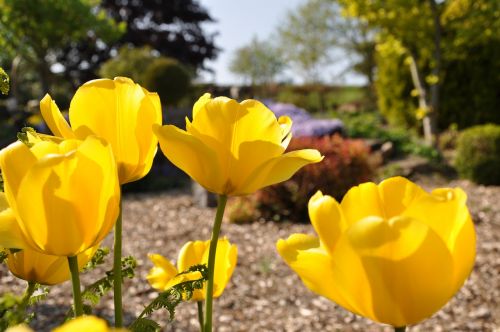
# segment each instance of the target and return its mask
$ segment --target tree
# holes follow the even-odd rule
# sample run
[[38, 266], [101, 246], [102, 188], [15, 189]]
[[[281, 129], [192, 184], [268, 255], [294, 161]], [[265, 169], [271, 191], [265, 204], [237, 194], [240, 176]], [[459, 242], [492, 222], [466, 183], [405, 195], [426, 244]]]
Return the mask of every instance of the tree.
[[431, 0], [338, 0], [349, 15], [367, 22], [371, 28], [379, 32], [379, 46], [384, 46], [384, 41], [389, 40], [394, 45], [401, 48], [405, 55], [415, 92], [418, 97], [420, 113], [424, 114], [423, 119], [424, 136], [429, 144], [436, 144], [437, 122], [439, 114], [441, 90], [445, 77], [443, 73], [443, 63], [463, 54], [464, 46], [470, 47], [484, 41], [485, 32], [489, 31], [490, 36], [498, 29], [500, 24], [498, 19], [500, 3], [496, 1], [480, 0], [475, 1], [463, 0], [447, 0], [441, 1]]
[[248, 80], [252, 86], [272, 83], [278, 75], [282, 73], [285, 67], [280, 51], [268, 41], [261, 41], [254, 37], [248, 46], [244, 46], [236, 50], [230, 63], [229, 68], [232, 72]]
[[183, 64], [194, 69], [206, 69], [205, 60], [215, 58], [218, 50], [214, 43], [215, 34], [206, 34], [203, 30], [201, 24], [207, 22], [214, 22], [206, 10], [195, 0], [103, 0], [99, 8], [103, 9], [106, 13], [116, 21], [126, 26], [125, 32], [117, 42], [107, 43], [96, 43], [91, 35], [85, 40], [70, 44], [57, 55], [57, 59], [66, 69], [66, 75], [77, 83], [94, 77], [97, 70], [102, 63], [116, 54], [119, 48], [125, 45], [137, 47], [148, 46], [161, 55], [174, 58]]
[[331, 60], [331, 48], [336, 42], [333, 25], [337, 16], [335, 9], [330, 2], [322, 0], [309, 0], [294, 11], [289, 11], [284, 23], [278, 28], [278, 32], [281, 48], [285, 58], [289, 62], [296, 68], [303, 78], [305, 82], [310, 83], [320, 82], [324, 66], [328, 64]]
[[[20, 61], [24, 61], [30, 64], [37, 72], [43, 94], [50, 90], [53, 72], [51, 67], [58, 61], [54, 58], [57, 52], [71, 42], [79, 41], [87, 37], [90, 30], [94, 39], [104, 42], [109, 42], [118, 37], [120, 33], [119, 26], [103, 12], [94, 10], [99, 1], [91, 0], [71, 0], [67, 1], [53, 0], [0, 0], [0, 46], [2, 54], [0, 59], [4, 65], [10, 60], [13, 67], [17, 67]], [[15, 86], [19, 76], [16, 68], [12, 68], [11, 73], [13, 85], [12, 90], [15, 95]]]

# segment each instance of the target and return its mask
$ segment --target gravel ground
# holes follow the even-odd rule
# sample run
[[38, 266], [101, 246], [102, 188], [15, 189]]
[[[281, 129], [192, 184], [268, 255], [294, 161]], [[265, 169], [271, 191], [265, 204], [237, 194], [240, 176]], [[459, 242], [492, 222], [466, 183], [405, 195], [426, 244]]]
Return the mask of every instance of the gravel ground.
[[[231, 281], [222, 297], [215, 301], [215, 325], [217, 331], [390, 331], [389, 327], [376, 324], [355, 316], [325, 299], [310, 293], [294, 273], [282, 262], [275, 250], [275, 241], [295, 232], [313, 233], [310, 224], [300, 224], [257, 222], [245, 225], [223, 224], [222, 234], [238, 245], [238, 264]], [[124, 201], [124, 255], [132, 254], [138, 259], [137, 278], [133, 281], [128, 281], [124, 287], [125, 318], [129, 323], [156, 294], [144, 279], [151, 266], [146, 253], [159, 253], [171, 259], [176, 259], [179, 248], [188, 240], [203, 240], [209, 238], [215, 209], [199, 208], [193, 205], [191, 198], [184, 190], [152, 195], [127, 195]], [[478, 236], [478, 253], [474, 271], [464, 287], [446, 307], [428, 320], [409, 329], [409, 331], [500, 331], [500, 187], [489, 187], [477, 186], [466, 181], [454, 181], [437, 185], [461, 186], [468, 192], [470, 209], [474, 219]], [[67, 309], [71, 294], [69, 282], [52, 288], [47, 301], [36, 307], [37, 317], [32, 325], [39, 331], [46, 331], [61, 322]], [[166, 331], [199, 331], [195, 303], [183, 303], [178, 308], [176, 318], [172, 323], [167, 321], [166, 312], [162, 311], [155, 315]], [[12, 277], [2, 265], [0, 269], [0, 293], [10, 290], [20, 293], [25, 285]], [[108, 319], [112, 316], [112, 299], [106, 296], [98, 307], [97, 314]], [[89, 284], [96, 276], [99, 271], [82, 276], [82, 284]], [[422, 186], [429, 188], [436, 184], [435, 179], [419, 179]], [[107, 246], [112, 246], [112, 236], [105, 240]], [[109, 269], [112, 263], [109, 256], [105, 269]]]

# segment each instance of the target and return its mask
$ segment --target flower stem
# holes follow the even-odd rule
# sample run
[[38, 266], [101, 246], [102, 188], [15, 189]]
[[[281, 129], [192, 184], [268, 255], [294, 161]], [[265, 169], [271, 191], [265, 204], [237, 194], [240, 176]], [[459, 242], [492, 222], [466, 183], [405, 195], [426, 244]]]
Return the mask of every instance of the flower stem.
[[36, 283], [32, 281], [28, 281], [28, 285], [25, 291], [21, 300], [20, 307], [20, 309], [24, 311], [24, 310], [28, 305], [30, 299], [37, 287], [37, 283]]
[[115, 327], [119, 328], [123, 327], [122, 300], [122, 272], [121, 267], [122, 245], [122, 201], [120, 198], [120, 202], [119, 215], [115, 224], [114, 241], [114, 257], [113, 274], [114, 280], [113, 284], [114, 288], [114, 300], [115, 322]]
[[394, 327], [394, 332], [405, 332], [406, 330], [406, 326], [403, 326], [399, 327]]
[[71, 275], [72, 284], [72, 288], [74, 301], [74, 309], [75, 317], [83, 315], [83, 309], [81, 293], [80, 284], [79, 271], [78, 264], [78, 260], [77, 256], [68, 256], [68, 262]]
[[213, 296], [214, 276], [214, 272], [216, 252], [218, 240], [219, 235], [227, 199], [227, 195], [219, 195], [217, 210], [214, 222], [212, 233], [212, 237], [210, 242], [208, 262], [208, 278], [206, 292], [206, 302], [205, 306], [206, 310], [205, 315], [205, 319], [204, 332], [212, 332], [212, 312]]
[[197, 301], [198, 313], [198, 318], [200, 326], [200, 331], [203, 332], [204, 328], [204, 324], [203, 307], [203, 301]]

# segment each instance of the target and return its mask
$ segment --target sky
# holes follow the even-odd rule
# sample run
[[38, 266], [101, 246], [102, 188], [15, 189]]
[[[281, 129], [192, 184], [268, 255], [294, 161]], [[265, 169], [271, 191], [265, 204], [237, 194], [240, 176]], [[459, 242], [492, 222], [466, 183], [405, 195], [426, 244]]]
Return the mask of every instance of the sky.
[[[221, 50], [215, 61], [207, 61], [206, 65], [214, 70], [216, 74], [206, 74], [202, 76], [202, 81], [220, 84], [242, 84], [242, 79], [232, 74], [228, 69], [231, 58], [237, 49], [248, 44], [255, 36], [260, 40], [269, 38], [276, 30], [278, 25], [285, 20], [287, 12], [295, 8], [306, 0], [199, 0], [200, 4], [207, 9], [209, 13], [216, 22], [202, 26], [208, 32], [215, 31], [219, 33], [215, 39], [215, 43]], [[336, 76], [335, 83], [362, 84], [363, 80], [354, 75], [345, 75], [341, 78], [337, 73], [345, 68], [341, 65], [337, 65], [330, 68], [330, 76]], [[332, 80], [326, 78], [327, 82]]]

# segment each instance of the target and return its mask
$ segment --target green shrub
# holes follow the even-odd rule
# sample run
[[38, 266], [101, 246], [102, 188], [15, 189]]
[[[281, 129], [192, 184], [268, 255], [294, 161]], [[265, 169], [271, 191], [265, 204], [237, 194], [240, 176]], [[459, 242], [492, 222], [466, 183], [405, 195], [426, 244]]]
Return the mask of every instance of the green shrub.
[[340, 200], [351, 187], [370, 180], [374, 173], [373, 169], [369, 161], [369, 151], [365, 144], [359, 140], [344, 139], [339, 136], [331, 137], [304, 137], [293, 139], [288, 150], [294, 150], [306, 148], [316, 148], [325, 156], [322, 162], [306, 166], [299, 171], [289, 180], [263, 189], [256, 193], [256, 206], [259, 216], [268, 220], [289, 220], [301, 222], [308, 222], [307, 204], [311, 196], [319, 190]]
[[99, 69], [99, 76], [106, 78], [113, 78], [119, 76], [129, 77], [139, 84], [143, 84], [143, 75], [148, 67], [158, 56], [154, 54], [152, 49], [149, 47], [134, 48], [130, 46], [122, 46], [119, 50], [117, 55], [103, 63]]
[[159, 95], [163, 103], [169, 105], [175, 105], [188, 93], [190, 86], [190, 74], [179, 62], [173, 59], [161, 57], [155, 60], [149, 65], [143, 75], [143, 81], [144, 85], [148, 90], [157, 92]]
[[480, 184], [493, 185], [500, 185], [500, 125], [486, 124], [488, 125], [475, 126], [461, 132], [457, 144], [457, 153], [455, 165], [460, 176], [476, 182]]

